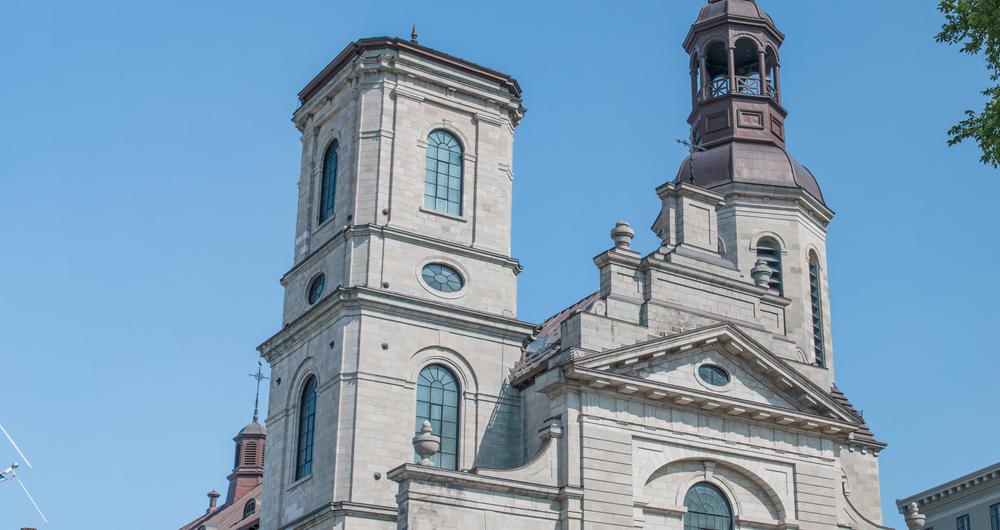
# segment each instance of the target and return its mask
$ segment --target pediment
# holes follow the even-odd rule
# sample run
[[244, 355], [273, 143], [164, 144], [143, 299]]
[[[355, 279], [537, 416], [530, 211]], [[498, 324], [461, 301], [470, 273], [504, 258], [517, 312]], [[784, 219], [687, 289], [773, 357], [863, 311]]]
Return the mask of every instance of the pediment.
[[[652, 362], [645, 363], [641, 366], [622, 369], [617, 373], [645, 380], [659, 382], [669, 385], [720, 394], [728, 397], [775, 407], [796, 410], [802, 408], [793, 401], [795, 398], [776, 388], [768, 379], [757, 374], [738, 359], [725, 352], [722, 347], [714, 344], [704, 347], [695, 348], [672, 355], [666, 355]], [[703, 367], [719, 368], [725, 372], [729, 382], [723, 384], [713, 384], [702, 377], [699, 373]]]
[[[615, 350], [575, 357], [566, 365], [569, 378], [586, 380], [591, 386], [614, 389], [630, 395], [640, 395], [652, 400], [670, 400], [679, 405], [695, 406], [709, 410], [720, 410], [735, 416], [744, 416], [807, 429], [820, 429], [830, 434], [853, 432], [861, 425], [859, 419], [834, 400], [827, 391], [820, 388], [762, 345], [731, 324], [720, 324], [685, 333], [656, 339]], [[706, 384], [698, 375], [698, 368], [705, 364], [717, 365], [727, 371], [731, 382], [721, 387]]]

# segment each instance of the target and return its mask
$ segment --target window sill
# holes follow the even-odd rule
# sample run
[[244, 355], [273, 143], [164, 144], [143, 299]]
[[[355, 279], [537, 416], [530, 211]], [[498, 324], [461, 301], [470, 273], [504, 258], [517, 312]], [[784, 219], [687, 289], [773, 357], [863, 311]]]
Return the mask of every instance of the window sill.
[[420, 207], [419, 210], [427, 214], [438, 216], [464, 223], [469, 221], [467, 219], [461, 216], [458, 216], [451, 214], [430, 209], [424, 207]]
[[314, 475], [315, 474], [311, 473], [310, 474], [288, 485], [285, 491], [291, 491], [298, 488], [301, 485], [311, 480]]
[[329, 226], [332, 226], [338, 215], [334, 214], [331, 217], [316, 225], [312, 232], [314, 234], [319, 232]]

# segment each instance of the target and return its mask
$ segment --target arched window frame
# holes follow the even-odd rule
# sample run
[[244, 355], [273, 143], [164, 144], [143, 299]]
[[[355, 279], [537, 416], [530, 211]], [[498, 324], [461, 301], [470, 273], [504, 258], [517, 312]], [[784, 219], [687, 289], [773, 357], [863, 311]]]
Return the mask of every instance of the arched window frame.
[[[733, 68], [736, 82], [736, 93], [746, 95], [762, 95], [764, 90], [761, 78], [763, 67], [761, 60], [764, 53], [759, 42], [748, 35], [741, 35], [735, 39], [733, 46], [734, 60]], [[744, 60], [743, 54], [752, 54], [752, 60]]]
[[[733, 504], [723, 490], [710, 482], [699, 482], [689, 487], [685, 495], [684, 506], [687, 510], [683, 517], [684, 530], [699, 530], [710, 529], [714, 530], [722, 526], [722, 530], [734, 530], [734, 515]], [[696, 491], [702, 495], [706, 493], [710, 494], [710, 499], [717, 502], [717, 510], [723, 513], [699, 512], [695, 506], [691, 506], [691, 498]]]
[[[431, 363], [423, 367], [417, 375], [416, 396], [416, 405], [414, 427], [415, 434], [419, 432], [425, 419], [432, 423], [433, 434], [441, 437], [441, 449], [431, 459], [437, 467], [448, 469], [458, 469], [460, 452], [461, 429], [462, 384], [458, 375], [448, 366], [438, 363]], [[453, 389], [449, 390], [446, 384], [436, 391], [435, 384], [442, 381], [442, 375], [447, 376]], [[420, 461], [420, 456], [414, 455], [415, 461]]]
[[426, 138], [424, 194], [424, 205], [426, 209], [456, 216], [463, 216], [464, 182], [464, 146], [458, 135], [446, 129], [439, 128], [431, 131]]
[[300, 395], [299, 402], [296, 444], [294, 482], [303, 479], [312, 474], [315, 425], [317, 390], [317, 378], [313, 375], [309, 375], [304, 381]]
[[780, 102], [780, 88], [779, 65], [779, 60], [777, 52], [773, 46], [769, 45], [765, 47], [765, 66], [767, 94], [776, 101]]
[[244, 505], [243, 516], [244, 519], [251, 516], [255, 513], [256, 509], [256, 499], [251, 499]]
[[813, 329], [814, 357], [816, 365], [822, 368], [827, 368], [827, 361], [825, 347], [824, 319], [822, 310], [823, 296], [822, 275], [818, 255], [811, 249], [808, 256], [808, 264], [810, 292], [810, 304]]
[[321, 178], [318, 223], [321, 224], [333, 217], [335, 209], [336, 185], [336, 181], [339, 158], [339, 143], [335, 138], [328, 145], [324, 152]]
[[727, 95], [731, 92], [730, 80], [729, 51], [726, 42], [720, 38], [706, 44], [702, 61], [699, 67], [705, 69], [702, 73], [702, 82], [705, 88], [702, 99], [711, 99]]
[[763, 259], [771, 270], [772, 276], [769, 282], [770, 289], [777, 291], [780, 295], [784, 296], [783, 283], [783, 247], [781, 241], [777, 238], [770, 235], [764, 235], [758, 239], [754, 248], [756, 255], [755, 262]]

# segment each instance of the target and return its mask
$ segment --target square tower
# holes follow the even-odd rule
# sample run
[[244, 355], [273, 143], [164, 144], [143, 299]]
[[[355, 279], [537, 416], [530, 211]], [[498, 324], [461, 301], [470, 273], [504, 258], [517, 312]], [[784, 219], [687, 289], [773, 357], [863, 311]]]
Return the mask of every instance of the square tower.
[[415, 461], [410, 440], [426, 418], [443, 440], [438, 466], [454, 469], [512, 465], [521, 457], [520, 400], [506, 380], [533, 325], [516, 320], [516, 278], [522, 267], [510, 254], [513, 132], [524, 111], [518, 83], [509, 76], [405, 40], [384, 37], [363, 39], [349, 45], [299, 93], [301, 105], [292, 118], [302, 135], [302, 155], [293, 267], [282, 278], [285, 294], [282, 330], [259, 347], [272, 368], [268, 424], [271, 435], [265, 473], [267, 508], [262, 528], [396, 528], [395, 485], [383, 477], [398, 462]]
[[[287, 324], [309, 309], [310, 287], [322, 272], [323, 291], [356, 286], [382, 289], [514, 317], [519, 262], [510, 257], [513, 131], [523, 114], [518, 83], [508, 76], [407, 41], [388, 38], [366, 38], [350, 44], [299, 93], [301, 105], [292, 118], [303, 136], [294, 265], [281, 281], [286, 290], [284, 318]], [[437, 290], [423, 278], [433, 276], [423, 266], [440, 263], [457, 273], [462, 287]]]

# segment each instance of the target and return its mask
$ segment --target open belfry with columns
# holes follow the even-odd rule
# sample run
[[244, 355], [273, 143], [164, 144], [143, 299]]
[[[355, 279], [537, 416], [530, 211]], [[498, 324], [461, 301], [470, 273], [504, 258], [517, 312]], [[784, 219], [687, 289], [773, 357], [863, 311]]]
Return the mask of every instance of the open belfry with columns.
[[660, 245], [644, 255], [631, 247], [635, 229], [624, 221], [611, 228], [610, 248], [596, 256], [593, 293], [539, 325], [517, 319], [518, 259], [510, 255], [514, 135], [525, 113], [521, 86], [510, 76], [421, 45], [416, 38], [365, 38], [350, 44], [302, 90], [293, 120], [301, 134], [302, 151], [293, 265], [281, 280], [285, 293], [282, 329], [258, 348], [271, 369], [260, 523], [262, 530], [309, 529], [882, 529], [878, 458], [884, 447], [835, 383], [836, 354], [830, 320], [826, 236], [833, 215], [813, 174], [787, 153], [779, 52], [785, 35], [753, 0], [712, 0], [703, 5], [682, 46], [690, 58], [690, 102], [691, 151], [675, 177], [656, 188], [662, 209], [630, 214], [654, 230]]

